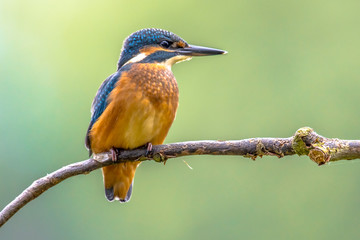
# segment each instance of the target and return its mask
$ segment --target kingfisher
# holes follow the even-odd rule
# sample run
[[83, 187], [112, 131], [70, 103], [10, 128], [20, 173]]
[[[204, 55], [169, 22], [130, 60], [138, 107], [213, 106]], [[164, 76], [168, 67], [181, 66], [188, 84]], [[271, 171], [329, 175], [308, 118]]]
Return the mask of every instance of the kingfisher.
[[[162, 29], [148, 28], [134, 32], [125, 39], [117, 66], [117, 71], [106, 79], [99, 88], [93, 101], [91, 111], [91, 120], [86, 134], [85, 145], [89, 152], [89, 156], [109, 151], [112, 153], [112, 157], [115, 162], [118, 149], [133, 149], [145, 146], [148, 152], [152, 151], [152, 145], [162, 144], [174, 120], [178, 105], [179, 92], [177, 82], [171, 70], [172, 65], [178, 62], [189, 60], [194, 56], [204, 56], [225, 54], [226, 51], [210, 48], [190, 45], [183, 39], [171, 32]], [[129, 201], [132, 193], [135, 172], [140, 162], [135, 161], [115, 164], [102, 168], [103, 178], [106, 198], [110, 201], [117, 200], [124, 202]]]

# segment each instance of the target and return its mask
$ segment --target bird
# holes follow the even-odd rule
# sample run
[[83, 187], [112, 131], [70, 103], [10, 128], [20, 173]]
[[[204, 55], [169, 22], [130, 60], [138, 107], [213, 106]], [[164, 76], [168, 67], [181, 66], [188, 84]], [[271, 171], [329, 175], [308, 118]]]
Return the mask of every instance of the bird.
[[[85, 144], [90, 156], [109, 151], [112, 153], [112, 157], [115, 162], [118, 149], [133, 149], [141, 147], [146, 147], [148, 153], [152, 151], [152, 146], [162, 144], [174, 120], [178, 106], [179, 92], [177, 82], [171, 70], [173, 64], [190, 59], [194, 56], [206, 56], [223, 54], [227, 51], [212, 48], [190, 45], [183, 39], [170, 31], [154, 28], [145, 28], [137, 31], [128, 36], [124, 41], [117, 66], [117, 71], [108, 77], [100, 86], [93, 101], [91, 109], [91, 120], [86, 135]], [[105, 195], [108, 201], [128, 202], [131, 196], [134, 182], [135, 171], [140, 163], [139, 161], [130, 161], [107, 166], [102, 168], [105, 191]]]

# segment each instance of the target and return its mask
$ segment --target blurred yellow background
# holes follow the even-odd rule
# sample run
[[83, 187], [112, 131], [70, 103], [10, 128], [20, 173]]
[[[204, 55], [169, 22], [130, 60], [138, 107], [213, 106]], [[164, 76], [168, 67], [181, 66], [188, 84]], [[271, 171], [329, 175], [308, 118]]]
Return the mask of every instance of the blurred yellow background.
[[[148, 27], [162, 28], [174, 32], [192, 44], [224, 49], [230, 52], [224, 56], [198, 58], [172, 67], [180, 87], [180, 104], [176, 119], [166, 139], [167, 143], [191, 140], [214, 139], [240, 139], [252, 137], [289, 137], [300, 127], [309, 126], [324, 136], [348, 139], [360, 139], [359, 119], [360, 59], [360, 1], [356, 0], [286, 0], [160, 1], [90, 1], [0, 0], [0, 205], [1, 209], [36, 179], [65, 165], [88, 158], [83, 142], [90, 118], [90, 104], [101, 82], [115, 71], [123, 40], [134, 31]], [[131, 202], [125, 204], [106, 202], [100, 170], [71, 178], [51, 189], [18, 212], [0, 231], [0, 239], [288, 239], [359, 239], [360, 161], [340, 162], [318, 167], [307, 158], [294, 156], [285, 158], [265, 157], [254, 162], [241, 157], [203, 156], [184, 158], [194, 169], [189, 169], [181, 159], [169, 160], [166, 166], [147, 161], [138, 168]]]

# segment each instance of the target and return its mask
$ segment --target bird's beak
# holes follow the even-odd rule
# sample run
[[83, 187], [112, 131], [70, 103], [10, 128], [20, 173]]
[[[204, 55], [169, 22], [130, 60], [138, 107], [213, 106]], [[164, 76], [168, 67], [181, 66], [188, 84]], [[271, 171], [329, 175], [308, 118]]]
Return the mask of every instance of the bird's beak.
[[177, 50], [178, 53], [182, 55], [189, 56], [208, 56], [213, 55], [226, 54], [227, 52], [222, 50], [200, 46], [190, 45], [187, 47], [181, 48]]

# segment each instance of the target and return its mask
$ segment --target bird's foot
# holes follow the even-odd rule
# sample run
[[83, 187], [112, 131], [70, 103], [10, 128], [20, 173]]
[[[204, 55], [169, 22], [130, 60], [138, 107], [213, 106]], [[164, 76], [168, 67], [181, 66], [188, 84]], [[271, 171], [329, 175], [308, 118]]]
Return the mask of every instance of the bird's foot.
[[146, 147], [146, 151], [145, 155], [146, 157], [150, 157], [150, 156], [152, 153], [153, 145], [149, 142], [145, 145]]
[[118, 151], [116, 148], [112, 147], [110, 150], [112, 156], [112, 160], [113, 162], [117, 162], [118, 158], [117, 159]]

